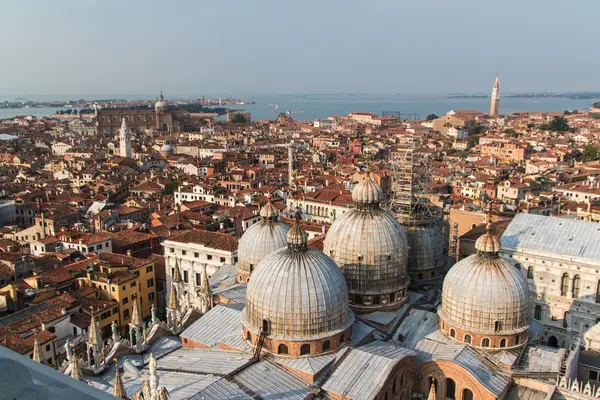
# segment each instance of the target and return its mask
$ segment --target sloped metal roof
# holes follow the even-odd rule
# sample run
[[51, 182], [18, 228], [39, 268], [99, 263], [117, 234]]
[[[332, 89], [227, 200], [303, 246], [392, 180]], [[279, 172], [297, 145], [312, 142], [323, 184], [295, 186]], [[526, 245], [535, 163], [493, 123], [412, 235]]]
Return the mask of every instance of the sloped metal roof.
[[322, 386], [323, 390], [348, 398], [366, 400], [375, 398], [378, 392], [384, 383], [393, 367], [403, 358], [416, 355], [413, 351], [404, 348], [393, 346], [386, 342], [375, 341], [359, 348], [349, 350], [349, 353]]
[[240, 389], [239, 386], [225, 379], [220, 379], [189, 398], [187, 400], [220, 400], [224, 399], [233, 400], [253, 400], [253, 398]]
[[260, 398], [266, 400], [303, 400], [312, 391], [312, 387], [293, 375], [284, 371], [282, 368], [268, 361], [263, 360], [246, 368], [233, 376], [231, 380], [242, 388], [250, 391], [255, 394]]
[[224, 305], [218, 305], [209, 311], [201, 318], [196, 321], [181, 333], [181, 337], [189, 339], [207, 346], [213, 346], [218, 343], [221, 338], [236, 331], [241, 334], [242, 330], [241, 325], [241, 319], [239, 307], [231, 307]]
[[520, 213], [515, 216], [501, 236], [501, 243], [503, 250], [509, 250], [517, 251], [525, 249], [542, 251], [556, 254], [562, 257], [567, 256], [582, 259], [587, 259], [597, 263], [600, 259], [600, 224], [593, 222]]
[[226, 375], [234, 371], [245, 364], [252, 358], [252, 354], [247, 354], [235, 352], [217, 351], [207, 349], [198, 348], [194, 349], [181, 349], [173, 353], [167, 355], [159, 359], [156, 366], [160, 370], [172, 370], [186, 372], [203, 374]]

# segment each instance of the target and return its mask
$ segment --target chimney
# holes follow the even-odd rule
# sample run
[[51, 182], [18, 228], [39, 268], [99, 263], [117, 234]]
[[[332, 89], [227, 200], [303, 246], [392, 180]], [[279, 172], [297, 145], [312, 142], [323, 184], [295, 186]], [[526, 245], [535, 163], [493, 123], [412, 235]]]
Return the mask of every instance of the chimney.
[[126, 253], [127, 253], [127, 256], [132, 257], [132, 253], [131, 249], [128, 249]]

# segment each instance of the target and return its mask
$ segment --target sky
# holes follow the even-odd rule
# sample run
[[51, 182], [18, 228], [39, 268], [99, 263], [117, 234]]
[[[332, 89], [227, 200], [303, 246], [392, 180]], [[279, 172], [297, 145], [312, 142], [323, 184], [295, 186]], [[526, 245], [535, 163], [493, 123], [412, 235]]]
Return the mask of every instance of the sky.
[[530, 0], [301, 0], [212, 0], [0, 0], [0, 95], [135, 94], [175, 93], [187, 96], [209, 94], [240, 96], [244, 94], [355, 93], [418, 93], [423, 94], [489, 92], [498, 73], [502, 92], [561, 91], [600, 91], [600, 53], [597, 49], [600, 0]]

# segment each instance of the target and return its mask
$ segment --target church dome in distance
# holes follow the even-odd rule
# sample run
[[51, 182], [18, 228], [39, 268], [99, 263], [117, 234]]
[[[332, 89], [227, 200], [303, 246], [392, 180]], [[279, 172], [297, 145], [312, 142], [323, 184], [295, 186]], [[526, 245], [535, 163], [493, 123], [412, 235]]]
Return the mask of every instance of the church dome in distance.
[[158, 112], [163, 112], [167, 110], [168, 110], [169, 107], [167, 101], [165, 100], [163, 95], [162, 92], [161, 93], [158, 100], [155, 104], [155, 111]]
[[255, 345], [261, 332], [265, 334], [264, 348], [274, 354], [292, 356], [313, 355], [338, 349], [343, 341], [349, 340], [351, 327], [354, 321], [354, 315], [348, 305], [348, 291], [343, 275], [333, 260], [321, 252], [307, 246], [307, 236], [298, 219], [287, 235], [287, 246], [268, 255], [262, 260], [253, 273], [247, 287], [246, 304], [242, 317], [245, 339]]
[[442, 330], [449, 336], [457, 341], [466, 342], [478, 347], [487, 348], [506, 348], [520, 346], [526, 342], [528, 329], [530, 325], [531, 302], [528, 283], [521, 271], [499, 255], [500, 245], [498, 238], [490, 232], [488, 224], [488, 232], [480, 237], [476, 242], [477, 253], [460, 261], [452, 267], [444, 279], [442, 293], [442, 305], [439, 311]]
[[161, 152], [162, 155], [172, 155], [174, 152], [173, 146], [171, 144], [165, 143], [161, 148], [160, 152]]
[[261, 220], [250, 227], [241, 237], [238, 244], [238, 264], [237, 262], [238, 275], [237, 279], [239, 283], [247, 283], [254, 270], [263, 259], [269, 254], [287, 246], [287, 236], [290, 226], [277, 218], [278, 214], [277, 210], [272, 204], [269, 199], [266, 204], [261, 208], [260, 212]]
[[356, 203], [356, 208], [340, 216], [332, 225], [324, 241], [324, 252], [334, 260], [343, 272], [348, 285], [351, 308], [357, 312], [368, 312], [387, 309], [397, 309], [407, 301], [407, 288], [408, 282], [407, 269], [408, 243], [403, 227], [393, 215], [378, 206], [383, 194], [382, 190], [367, 171], [365, 179], [354, 187], [352, 195]]

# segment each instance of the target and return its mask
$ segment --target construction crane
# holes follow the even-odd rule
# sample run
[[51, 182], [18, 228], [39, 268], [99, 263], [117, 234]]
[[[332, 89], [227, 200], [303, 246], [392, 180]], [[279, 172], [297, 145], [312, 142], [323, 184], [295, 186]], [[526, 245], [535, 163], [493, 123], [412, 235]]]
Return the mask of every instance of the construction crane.
[[274, 108], [274, 113], [276, 119], [278, 115], [278, 108], [279, 108], [278, 104], [267, 104], [270, 106]]
[[280, 148], [287, 148], [288, 152], [288, 182], [289, 186], [292, 186], [293, 180], [293, 168], [294, 148], [295, 144], [292, 139], [289, 143], [281, 143], [263, 144], [265, 145], [257, 144], [249, 145], [235, 146], [219, 149], [214, 149], [213, 152], [217, 153], [221, 153], [234, 151], [252, 151], [269, 149]]

